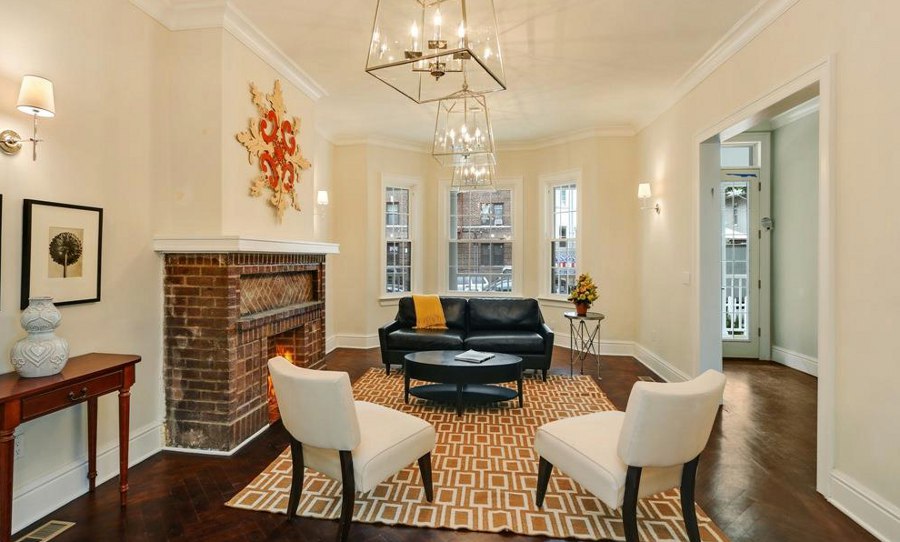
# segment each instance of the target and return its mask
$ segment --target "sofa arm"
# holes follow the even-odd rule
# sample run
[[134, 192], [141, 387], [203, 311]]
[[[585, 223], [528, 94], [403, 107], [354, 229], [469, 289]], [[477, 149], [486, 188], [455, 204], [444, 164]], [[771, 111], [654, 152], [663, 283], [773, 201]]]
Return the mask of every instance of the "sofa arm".
[[380, 327], [378, 331], [380, 347], [383, 354], [387, 349], [387, 338], [390, 333], [400, 328], [401, 326], [399, 321], [395, 320]]
[[538, 331], [539, 334], [544, 338], [545, 348], [545, 353], [548, 357], [551, 356], [555, 338], [554, 333], [550, 327], [546, 323], [542, 323]]

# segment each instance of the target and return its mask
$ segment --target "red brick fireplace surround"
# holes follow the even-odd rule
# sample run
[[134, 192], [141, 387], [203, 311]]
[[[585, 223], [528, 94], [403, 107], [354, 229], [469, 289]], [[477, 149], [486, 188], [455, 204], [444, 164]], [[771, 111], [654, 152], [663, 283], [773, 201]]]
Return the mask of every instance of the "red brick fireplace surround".
[[[270, 423], [267, 360], [274, 355], [284, 355], [298, 365], [311, 368], [323, 368], [325, 352], [325, 252], [336, 253], [335, 245], [312, 246], [322, 253], [293, 253], [284, 251], [292, 245], [274, 245], [281, 252], [189, 252], [170, 248], [185, 246], [157, 240], [157, 251], [165, 253], [164, 302], [164, 379], [166, 402], [166, 445], [171, 447], [226, 452], [232, 451]], [[230, 249], [234, 243], [216, 244]], [[263, 242], [254, 248], [270, 247]]]

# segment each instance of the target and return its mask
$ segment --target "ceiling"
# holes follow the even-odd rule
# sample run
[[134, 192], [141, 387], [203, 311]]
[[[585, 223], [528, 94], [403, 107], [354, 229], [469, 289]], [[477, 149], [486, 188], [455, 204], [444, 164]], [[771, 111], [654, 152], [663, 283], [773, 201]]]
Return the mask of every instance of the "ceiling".
[[[495, 0], [508, 91], [491, 94], [488, 99], [497, 144], [532, 142], [589, 130], [633, 131], [651, 121], [675, 96], [678, 81], [740, 20], [754, 10], [761, 0]], [[317, 104], [317, 128], [337, 142], [371, 138], [378, 138], [417, 143], [430, 142], [437, 104], [418, 105], [363, 71], [377, 0], [235, 0], [231, 3], [328, 92]]]

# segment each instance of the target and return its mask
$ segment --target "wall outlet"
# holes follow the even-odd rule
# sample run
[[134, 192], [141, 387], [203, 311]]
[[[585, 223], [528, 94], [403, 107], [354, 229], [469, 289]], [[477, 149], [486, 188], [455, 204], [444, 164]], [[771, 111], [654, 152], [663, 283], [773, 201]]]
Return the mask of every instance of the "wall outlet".
[[14, 432], [14, 459], [19, 460], [24, 454], [24, 435], [20, 426]]

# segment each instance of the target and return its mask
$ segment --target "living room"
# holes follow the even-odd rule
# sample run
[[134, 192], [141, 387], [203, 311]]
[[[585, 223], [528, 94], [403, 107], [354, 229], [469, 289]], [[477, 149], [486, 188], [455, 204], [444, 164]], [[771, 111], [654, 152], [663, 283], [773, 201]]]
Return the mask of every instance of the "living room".
[[[841, 532], [849, 540], [900, 540], [900, 437], [896, 422], [899, 372], [889, 338], [897, 333], [899, 288], [890, 277], [900, 262], [894, 250], [900, 231], [887, 196], [896, 176], [897, 55], [900, 6], [889, 0], [731, 0], [724, 2], [528, 2], [495, 1], [507, 89], [487, 94], [497, 148], [496, 186], [508, 195], [487, 212], [501, 262], [484, 278], [452, 277], [451, 172], [432, 157], [436, 104], [417, 104], [364, 71], [377, 2], [192, 1], [94, 0], [68, 4], [42, 0], [8, 6], [0, 25], [7, 47], [0, 57], [0, 128], [21, 134], [21, 151], [0, 157], [0, 278], [0, 341], [8, 351], [26, 334], [19, 322], [30, 294], [44, 295], [30, 273], [24, 233], [48, 202], [102, 209], [95, 289], [62, 307], [57, 335], [66, 339], [71, 357], [100, 351], [139, 355], [130, 394], [129, 509], [119, 510], [119, 403], [109, 394], [96, 400], [97, 498], [88, 493], [88, 428], [82, 404], [25, 422], [2, 437], [15, 444], [11, 530], [20, 536], [64, 512], [75, 524], [57, 540], [136, 538], [125, 524], [158, 525], [142, 539], [333, 538], [337, 522], [300, 517], [288, 527], [279, 515], [224, 506], [289, 445], [281, 424], [268, 431], [252, 424], [205, 448], [189, 438], [175, 442], [171, 354], [166, 327], [177, 306], [167, 305], [166, 258], [179, 254], [299, 252], [278, 264], [244, 261], [245, 266], [284, 265], [287, 273], [303, 275], [295, 295], [318, 306], [284, 316], [310, 325], [301, 339], [329, 369], [348, 371], [355, 381], [376, 368], [382, 373], [378, 329], [395, 318], [400, 297], [410, 294], [534, 297], [555, 339], [551, 380], [570, 378], [568, 297], [554, 288], [547, 223], [552, 187], [575, 185], [579, 204], [575, 270], [591, 274], [598, 287], [600, 370], [589, 359], [585, 369], [620, 411], [638, 377], [678, 383], [723, 367], [717, 239], [708, 237], [720, 209], [704, 182], [702, 144], [731, 137], [781, 113], [812, 88], [819, 100], [817, 379], [772, 363], [776, 376], [761, 383], [747, 362], [725, 366], [725, 404], [710, 444], [710, 470], [700, 460], [697, 501], [728, 540], [815, 539]], [[720, 423], [729, 410], [773, 422], [797, 415], [790, 393], [761, 392], [767, 385], [795, 391], [794, 379], [805, 389], [811, 432], [802, 436], [811, 486], [786, 482], [807, 493], [800, 511], [765, 483], [766, 469], [728, 472], [724, 442], [745, 437], [746, 426]], [[295, 196], [273, 207], [268, 191], [250, 195], [261, 165], [239, 138], [260, 116], [250, 86], [272, 96], [278, 80], [287, 117], [293, 119], [299, 151]], [[387, 189], [409, 194], [409, 245], [408, 280], [387, 267]], [[492, 539], [500, 535], [353, 523], [351, 540]], [[15, 108], [25, 74], [52, 80], [55, 117], [34, 119]], [[169, 494], [157, 482], [200, 472], [228, 481], [227, 496], [197, 500], [197, 487]], [[278, 322], [227, 323], [250, 335]], [[770, 399], [785, 409], [754, 413], [748, 406]], [[525, 405], [539, 378], [526, 374]], [[753, 494], [715, 492], [716, 488], [752, 487]], [[650, 198], [637, 198], [641, 183], [650, 183]], [[216, 533], [214, 525], [251, 525]], [[229, 373], [226, 388], [244, 377]], [[199, 289], [182, 295], [207, 299]]]

